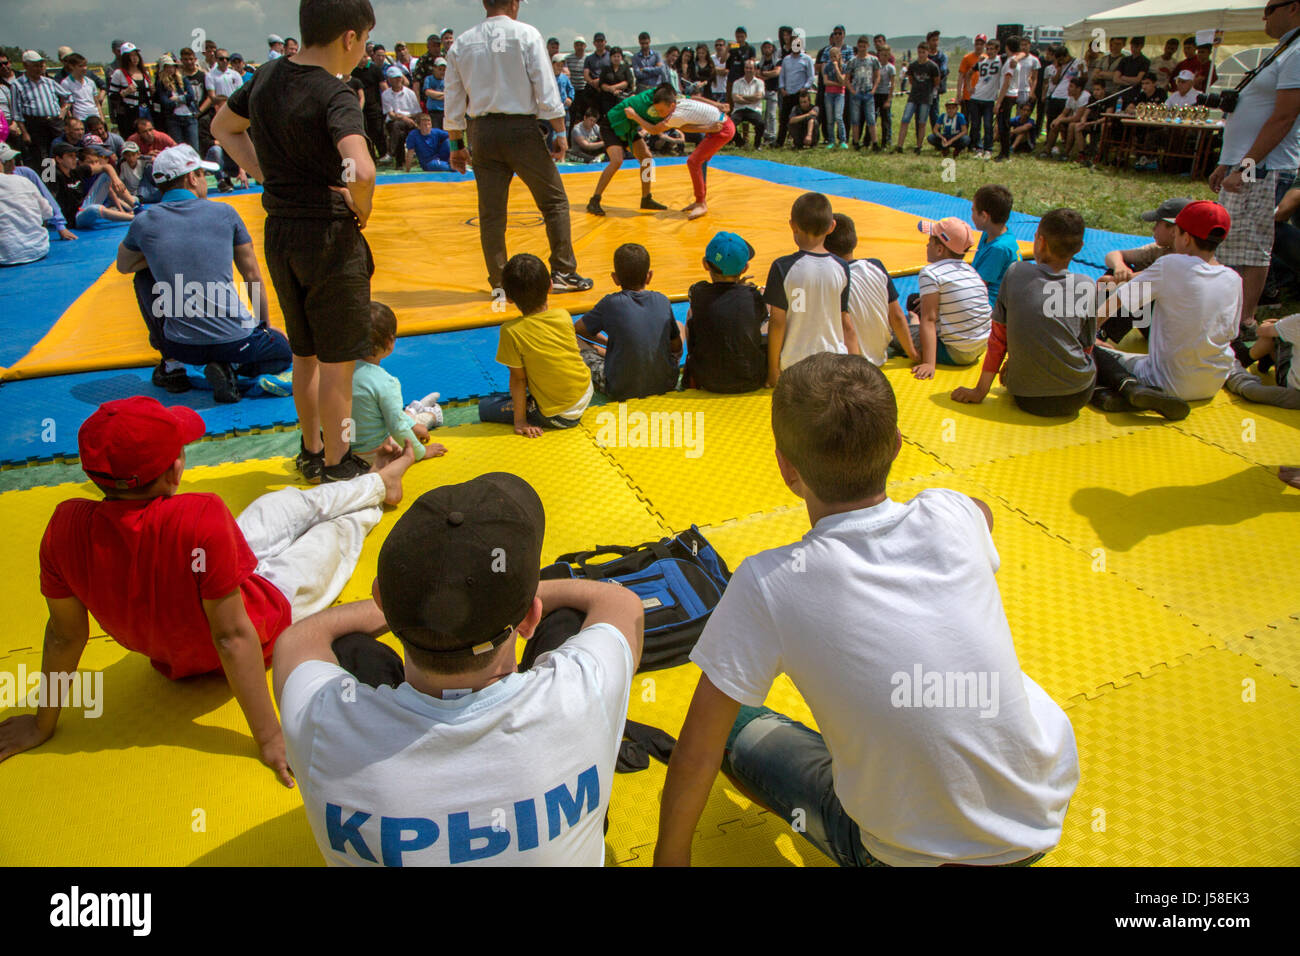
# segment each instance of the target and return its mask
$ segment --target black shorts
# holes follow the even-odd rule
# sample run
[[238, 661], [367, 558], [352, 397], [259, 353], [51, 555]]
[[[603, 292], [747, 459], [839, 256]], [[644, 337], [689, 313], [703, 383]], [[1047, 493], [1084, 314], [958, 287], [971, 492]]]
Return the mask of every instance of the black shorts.
[[287, 334], [294, 356], [315, 357], [322, 362], [339, 363], [361, 359], [371, 353], [369, 337], [370, 279], [374, 271], [374, 260], [367, 242], [353, 219], [302, 219], [268, 216], [265, 222], [265, 259], [284, 319]]
[[630, 133], [631, 139], [627, 140], [620, 138], [613, 128], [606, 114], [602, 114], [599, 123], [599, 130], [602, 141], [606, 148], [617, 147], [621, 148], [625, 151], [630, 152], [632, 148], [632, 142], [636, 137], [635, 130]]

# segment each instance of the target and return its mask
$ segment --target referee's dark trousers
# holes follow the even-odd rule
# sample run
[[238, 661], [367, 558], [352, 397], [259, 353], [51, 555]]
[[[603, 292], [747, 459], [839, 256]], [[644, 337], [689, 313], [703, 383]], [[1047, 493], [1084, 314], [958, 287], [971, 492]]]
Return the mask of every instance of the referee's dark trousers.
[[481, 244], [493, 288], [498, 288], [507, 259], [506, 238], [508, 195], [512, 177], [517, 174], [530, 191], [544, 218], [550, 250], [549, 264], [552, 274], [576, 272], [577, 266], [571, 240], [569, 201], [556, 166], [547, 149], [535, 115], [489, 114], [469, 119], [467, 134], [477, 188]]

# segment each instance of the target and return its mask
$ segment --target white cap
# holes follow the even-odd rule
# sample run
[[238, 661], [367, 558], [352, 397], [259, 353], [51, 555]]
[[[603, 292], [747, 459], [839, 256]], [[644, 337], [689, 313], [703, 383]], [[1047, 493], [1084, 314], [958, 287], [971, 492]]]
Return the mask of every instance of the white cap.
[[0, 162], [8, 162], [17, 158], [21, 154], [17, 151], [5, 143], [0, 143]]
[[122, 151], [123, 153], [130, 152], [139, 152], [139, 147], [137, 143], [128, 141], [123, 144]]
[[267, 38], [268, 45], [285, 42], [281, 36], [274, 34], [270, 34]]
[[124, 42], [119, 49], [119, 55], [124, 55], [130, 52], [136, 52], [138, 48], [133, 44], [129, 42]]
[[561, 53], [557, 53], [552, 57], [553, 63], [564, 62], [568, 59]]
[[152, 176], [155, 183], [163, 183], [199, 169], [215, 172], [220, 168], [218, 164], [203, 161], [188, 143], [164, 149], [153, 159]]
[[57, 54], [60, 61], [64, 59], [74, 51], [71, 47], [65, 45], [58, 48]]
[[22, 55], [22, 60], [24, 63], [31, 62], [43, 62], [43, 57], [36, 50], [27, 50]]
[[448, 64], [445, 58], [440, 56], [435, 59], [434, 64], [435, 67], [440, 66], [447, 66]]
[[389, 79], [394, 78], [400, 78], [404, 76], [403, 71], [396, 66], [390, 66], [386, 68], [384, 75]]
[[176, 60], [172, 57], [170, 53], [163, 53], [158, 61], [159, 65], [176, 65]]
[[1188, 70], [1183, 70], [1176, 75], [1175, 80], [1194, 81], [1196, 77], [1192, 71]]
[[576, 45], [578, 43], [587, 44], [586, 38], [580, 35], [574, 37], [573, 43]]

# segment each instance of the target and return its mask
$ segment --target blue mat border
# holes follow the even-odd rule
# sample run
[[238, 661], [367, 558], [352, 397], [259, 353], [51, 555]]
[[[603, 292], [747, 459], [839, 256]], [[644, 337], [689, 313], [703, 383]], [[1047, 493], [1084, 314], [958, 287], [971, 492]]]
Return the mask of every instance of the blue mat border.
[[[198, 377], [195, 391], [171, 396], [151, 386], [149, 369], [117, 369], [0, 383], [0, 406], [7, 412], [0, 424], [0, 464], [13, 465], [77, 456], [76, 430], [101, 402], [133, 395], [154, 395], [168, 404], [193, 407], [205, 421], [209, 437], [297, 424], [292, 399], [250, 395], [234, 405], [217, 405]], [[0, 270], [0, 301], [6, 301], [5, 318], [0, 321], [0, 366], [21, 358], [49, 329], [19, 318], [63, 313], [111, 263], [122, 233], [121, 227], [80, 234], [78, 241], [52, 241], [50, 255], [39, 264], [40, 282], [17, 266]], [[444, 402], [472, 400], [508, 388], [506, 370], [495, 362], [497, 329], [489, 328], [402, 337], [384, 367], [404, 382], [410, 401], [436, 389]], [[712, 160], [713, 167], [779, 184], [803, 186], [831, 195], [887, 205], [922, 218], [969, 217], [970, 200], [905, 186], [858, 179], [829, 171], [731, 155], [721, 155]], [[1105, 252], [1146, 242], [1145, 237], [1088, 229], [1084, 249], [1073, 262], [1077, 271], [1094, 277], [1103, 271]], [[380, 174], [378, 183], [469, 181], [473, 174], [438, 173], [390, 174]], [[1031, 240], [1039, 218], [1014, 212], [1008, 227], [1017, 238]], [[894, 279], [901, 296], [917, 290], [914, 275]], [[561, 165], [561, 174], [589, 172], [592, 166]], [[674, 303], [674, 313], [684, 321], [687, 303]], [[684, 159], [657, 159], [664, 166], [682, 165]]]

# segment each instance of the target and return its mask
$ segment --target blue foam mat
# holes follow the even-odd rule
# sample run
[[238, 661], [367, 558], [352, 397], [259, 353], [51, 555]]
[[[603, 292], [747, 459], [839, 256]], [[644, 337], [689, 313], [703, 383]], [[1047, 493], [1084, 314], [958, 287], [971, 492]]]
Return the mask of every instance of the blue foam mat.
[[[296, 425], [297, 417], [293, 399], [249, 393], [236, 404], [217, 404], [197, 370], [190, 371], [195, 390], [173, 395], [151, 385], [152, 368], [90, 372], [15, 381], [0, 386], [0, 405], [6, 412], [0, 420], [0, 463], [11, 464], [77, 456], [77, 430], [102, 402], [139, 395], [155, 397], [164, 404], [192, 407], [203, 418], [209, 437], [239, 431]], [[469, 400], [508, 389], [508, 370], [495, 361], [499, 330], [488, 328], [398, 338], [393, 355], [384, 360], [384, 368], [403, 382], [404, 400], [411, 401], [438, 390], [442, 403]], [[674, 317], [684, 321], [688, 303], [673, 303]]]
[[62, 240], [52, 231], [49, 254], [37, 263], [0, 267], [0, 363], [0, 368], [14, 365], [51, 329], [60, 316], [114, 262], [117, 247], [125, 233], [125, 225], [77, 233], [78, 240]]

